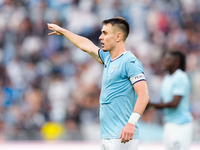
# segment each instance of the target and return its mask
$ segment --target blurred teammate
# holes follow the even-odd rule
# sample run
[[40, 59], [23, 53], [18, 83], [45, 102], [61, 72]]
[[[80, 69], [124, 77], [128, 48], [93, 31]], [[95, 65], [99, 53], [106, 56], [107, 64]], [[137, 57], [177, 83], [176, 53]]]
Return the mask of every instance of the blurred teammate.
[[147, 87], [143, 69], [141, 62], [130, 52], [126, 51], [125, 42], [130, 30], [128, 22], [124, 19], [120, 17], [116, 17], [108, 20], [104, 20], [102, 23], [103, 26], [101, 31], [102, 33], [99, 38], [102, 45], [102, 49], [93, 44], [90, 40], [84, 37], [75, 34], [54, 24], [48, 24], [48, 28], [53, 31], [50, 35], [56, 34], [59, 35], [63, 35], [76, 46], [82, 50], [88, 53], [96, 60], [100, 63], [104, 65], [104, 67], [102, 83], [100, 99], [100, 122], [101, 150], [137, 150], [139, 141], [139, 130], [137, 121], [140, 117], [145, 109], [149, 99]]
[[164, 142], [166, 150], [188, 150], [192, 140], [192, 116], [189, 110], [189, 101], [190, 85], [189, 80], [187, 74], [183, 71], [185, 71], [185, 55], [178, 51], [173, 51], [175, 52], [169, 52], [165, 54], [164, 61], [164, 69], [168, 71], [169, 73], [164, 77], [161, 88], [161, 93], [162, 103], [155, 104], [153, 103], [149, 103], [148, 106], [152, 106], [156, 108], [160, 109], [164, 108], [164, 119], [165, 123], [164, 128]]

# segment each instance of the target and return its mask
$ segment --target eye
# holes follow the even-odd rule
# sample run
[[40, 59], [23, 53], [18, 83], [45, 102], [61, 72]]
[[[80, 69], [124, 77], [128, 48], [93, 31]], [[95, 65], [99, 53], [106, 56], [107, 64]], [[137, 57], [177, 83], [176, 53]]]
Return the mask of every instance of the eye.
[[102, 32], [103, 35], [107, 35], [107, 32], [105, 31]]

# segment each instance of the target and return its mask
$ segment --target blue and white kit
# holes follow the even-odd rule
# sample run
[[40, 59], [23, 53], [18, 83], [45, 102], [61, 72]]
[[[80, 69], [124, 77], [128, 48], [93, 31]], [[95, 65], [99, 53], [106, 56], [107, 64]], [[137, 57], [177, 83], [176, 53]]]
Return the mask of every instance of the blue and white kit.
[[189, 80], [185, 72], [184, 73], [181, 69], [177, 69], [172, 75], [169, 75], [169, 74], [164, 77], [161, 88], [161, 97], [164, 103], [166, 103], [172, 101], [175, 95], [182, 96], [181, 100], [177, 108], [164, 108], [164, 121], [178, 124], [183, 124], [191, 122], [193, 120], [192, 117], [191, 113], [189, 109], [189, 101], [190, 85]]
[[[137, 95], [133, 87], [134, 84], [145, 79], [143, 68], [141, 63], [132, 53], [127, 51], [112, 61], [109, 52], [104, 52], [101, 48], [99, 51], [99, 55], [102, 60], [104, 64], [101, 92], [100, 99], [100, 126], [101, 124], [100, 133], [101, 139], [118, 139], [123, 128], [127, 123], [134, 109], [135, 104], [137, 99]], [[139, 139], [139, 127], [137, 122], [135, 130], [134, 139]]]
[[167, 103], [173, 100], [174, 96], [181, 96], [181, 99], [177, 108], [164, 108], [164, 122], [165, 120], [164, 129], [164, 133], [163, 137], [166, 150], [176, 149], [183, 150], [188, 150], [191, 144], [192, 140], [192, 132], [193, 127], [192, 122], [193, 118], [189, 108], [189, 99], [190, 87], [189, 78], [188, 78], [186, 73], [180, 69], [178, 69], [171, 75], [166, 75], [163, 80], [161, 88], [161, 97], [164, 103]]

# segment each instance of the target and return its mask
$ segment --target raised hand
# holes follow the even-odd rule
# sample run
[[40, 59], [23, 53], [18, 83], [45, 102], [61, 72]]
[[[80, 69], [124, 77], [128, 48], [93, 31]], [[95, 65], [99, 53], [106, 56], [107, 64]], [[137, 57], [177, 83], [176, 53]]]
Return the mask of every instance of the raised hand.
[[63, 34], [61, 32], [62, 27], [61, 29], [61, 27], [55, 24], [51, 24], [47, 23], [48, 28], [54, 32], [52, 32], [47, 35], [56, 35], [54, 34], [62, 36]]

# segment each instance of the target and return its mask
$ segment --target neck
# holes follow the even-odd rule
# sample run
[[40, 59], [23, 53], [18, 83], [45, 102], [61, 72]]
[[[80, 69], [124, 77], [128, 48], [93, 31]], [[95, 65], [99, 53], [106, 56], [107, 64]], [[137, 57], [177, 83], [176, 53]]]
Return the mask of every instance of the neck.
[[110, 50], [111, 60], [117, 59], [116, 58], [118, 57], [125, 52], [126, 52], [126, 50], [125, 45], [120, 45], [122, 46], [116, 46], [116, 48], [111, 51]]
[[171, 75], [179, 68], [174, 68], [170, 70], [169, 71], [170, 76]]

